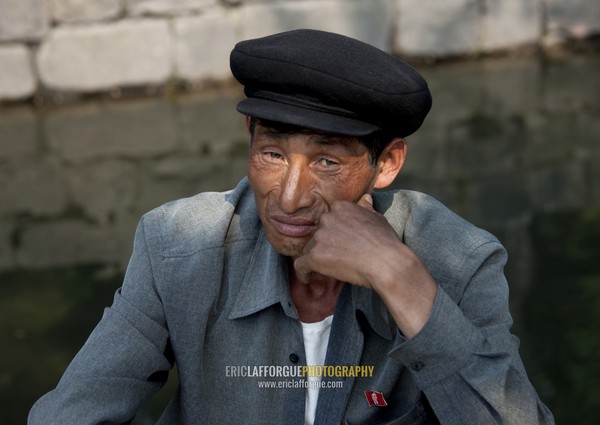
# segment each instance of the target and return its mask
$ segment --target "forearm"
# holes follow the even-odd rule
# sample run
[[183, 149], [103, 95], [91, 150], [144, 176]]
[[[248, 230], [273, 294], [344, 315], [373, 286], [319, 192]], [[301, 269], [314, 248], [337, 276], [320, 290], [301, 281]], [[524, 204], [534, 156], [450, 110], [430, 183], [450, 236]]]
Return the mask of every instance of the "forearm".
[[418, 334], [428, 321], [432, 311], [437, 292], [438, 286], [431, 276], [422, 262], [414, 253], [399, 240], [395, 240], [395, 246], [387, 250], [380, 252], [379, 263], [374, 269], [369, 285], [379, 294], [400, 330], [405, 337], [410, 338]]

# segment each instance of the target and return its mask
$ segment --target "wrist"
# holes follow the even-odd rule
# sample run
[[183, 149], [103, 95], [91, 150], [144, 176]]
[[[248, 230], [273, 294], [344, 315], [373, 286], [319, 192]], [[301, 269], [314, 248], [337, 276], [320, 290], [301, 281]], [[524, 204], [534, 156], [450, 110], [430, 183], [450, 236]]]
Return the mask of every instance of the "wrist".
[[372, 281], [372, 289], [376, 291], [384, 302], [402, 333], [409, 338], [417, 334], [422, 328], [430, 317], [437, 292], [437, 284], [433, 279], [422, 262], [409, 248], [402, 244], [401, 252], [393, 259], [387, 261], [387, 267], [379, 267], [377, 278]]

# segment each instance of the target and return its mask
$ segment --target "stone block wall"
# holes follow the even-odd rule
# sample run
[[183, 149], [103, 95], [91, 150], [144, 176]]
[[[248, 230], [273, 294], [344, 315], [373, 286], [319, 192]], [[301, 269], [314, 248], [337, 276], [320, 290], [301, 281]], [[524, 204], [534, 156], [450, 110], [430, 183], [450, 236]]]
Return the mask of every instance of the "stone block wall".
[[488, 52], [528, 45], [559, 43], [574, 38], [585, 38], [600, 33], [600, 2], [592, 0], [432, 0], [425, 2], [417, 0], [75, 0], [0, 0], [0, 102], [31, 98], [35, 94], [49, 91], [83, 93], [150, 85], [163, 85], [175, 80], [192, 82], [229, 79], [228, 55], [233, 45], [240, 40], [301, 27], [324, 29], [349, 35], [391, 52], [412, 57], [432, 58]]

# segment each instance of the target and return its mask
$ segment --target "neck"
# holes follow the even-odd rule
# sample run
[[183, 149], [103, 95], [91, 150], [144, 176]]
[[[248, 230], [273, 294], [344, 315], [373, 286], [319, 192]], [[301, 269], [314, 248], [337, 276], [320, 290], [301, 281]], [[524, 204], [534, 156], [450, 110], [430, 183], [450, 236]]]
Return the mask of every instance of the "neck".
[[344, 283], [340, 281], [324, 276], [317, 276], [310, 282], [305, 284], [298, 280], [292, 267], [290, 274], [290, 293], [301, 321], [309, 323], [321, 321], [327, 317], [334, 314], [336, 303]]

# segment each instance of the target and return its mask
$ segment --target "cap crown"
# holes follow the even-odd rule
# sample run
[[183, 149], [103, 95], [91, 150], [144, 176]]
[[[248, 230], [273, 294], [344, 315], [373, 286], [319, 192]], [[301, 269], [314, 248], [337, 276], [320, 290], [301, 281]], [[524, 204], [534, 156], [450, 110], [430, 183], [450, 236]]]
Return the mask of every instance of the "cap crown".
[[380, 130], [389, 131], [399, 136], [405, 136], [415, 131], [421, 125], [431, 106], [431, 98], [426, 81], [414, 68], [401, 60], [368, 44], [342, 35], [316, 30], [295, 30], [238, 43], [231, 54], [231, 68], [234, 76], [244, 85], [247, 98], [238, 105], [239, 112], [258, 117], [339, 134], [364, 135]]

